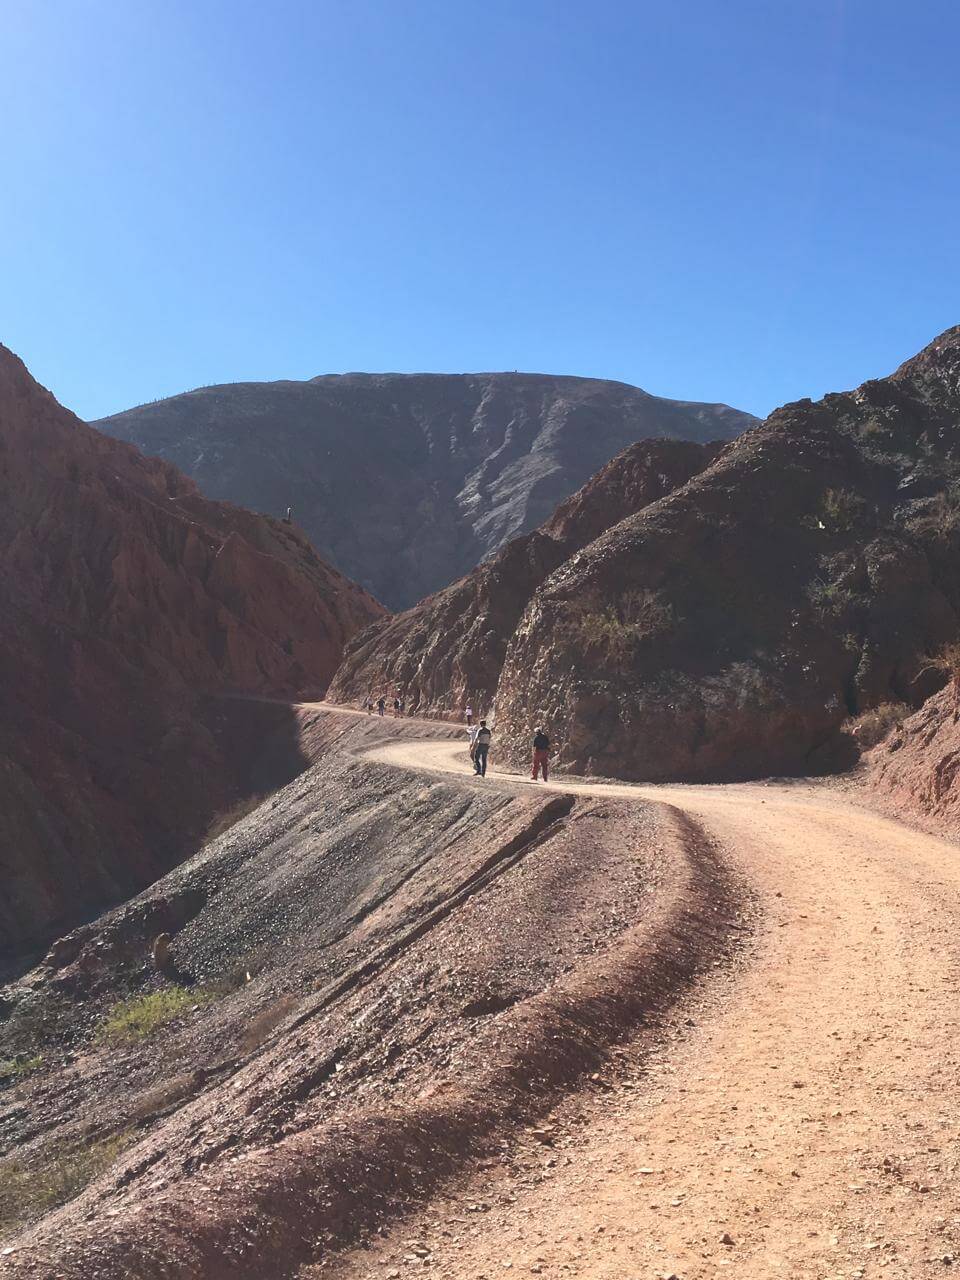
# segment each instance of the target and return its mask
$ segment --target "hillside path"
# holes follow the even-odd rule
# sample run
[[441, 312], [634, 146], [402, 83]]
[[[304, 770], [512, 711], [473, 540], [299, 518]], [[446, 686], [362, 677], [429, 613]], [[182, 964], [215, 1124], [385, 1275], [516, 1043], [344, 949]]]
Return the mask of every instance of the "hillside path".
[[[685, 1011], [695, 1015], [632, 1078], [577, 1099], [579, 1124], [559, 1120], [555, 1138], [532, 1163], [476, 1172], [413, 1222], [400, 1223], [379, 1247], [349, 1255], [338, 1275], [405, 1277], [426, 1266], [432, 1274], [474, 1280], [509, 1273], [630, 1280], [664, 1277], [912, 1277], [944, 1274], [960, 1262], [960, 1056], [957, 1037], [960, 966], [960, 852], [955, 846], [878, 815], [826, 787], [805, 783], [657, 787], [558, 779], [551, 789], [667, 802], [691, 814], [720, 842], [726, 856], [758, 895], [764, 912], [744, 965], [707, 983]], [[485, 781], [472, 779], [464, 747], [457, 742], [399, 739], [365, 754], [405, 768], [459, 773], [471, 787], [524, 781], [492, 770]], [[431, 1250], [427, 1264], [408, 1251], [413, 1240]], [[468, 1210], [477, 1200], [491, 1205], [482, 1215]]]

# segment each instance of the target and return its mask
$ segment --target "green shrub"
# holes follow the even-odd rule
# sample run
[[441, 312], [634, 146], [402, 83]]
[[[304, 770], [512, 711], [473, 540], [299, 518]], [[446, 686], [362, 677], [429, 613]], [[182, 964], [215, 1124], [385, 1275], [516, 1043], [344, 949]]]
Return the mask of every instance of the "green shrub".
[[47, 1155], [41, 1163], [30, 1165], [15, 1160], [0, 1165], [0, 1236], [6, 1235], [28, 1221], [72, 1199], [91, 1181], [109, 1168], [123, 1151], [132, 1144], [133, 1138], [130, 1133], [121, 1133], [102, 1140], [75, 1147], [63, 1148]]
[[840, 616], [862, 603], [862, 598], [858, 593], [841, 581], [828, 581], [822, 578], [816, 578], [808, 584], [806, 593], [811, 603], [819, 613]]
[[38, 1069], [42, 1063], [42, 1055], [29, 1056], [19, 1055], [14, 1058], [0, 1060], [0, 1085], [18, 1080]]
[[169, 987], [116, 1003], [95, 1033], [96, 1041], [117, 1045], [134, 1043], [149, 1036], [160, 1027], [178, 1018], [194, 1005], [207, 1002], [214, 997], [211, 993], [200, 989], [193, 991], [180, 987]]
[[862, 522], [866, 505], [864, 499], [853, 490], [828, 488], [825, 492], [821, 503], [820, 518], [827, 532], [834, 534], [846, 533], [851, 531]]
[[675, 624], [675, 614], [671, 604], [662, 600], [659, 593], [646, 589], [628, 592], [601, 611], [588, 611], [573, 619], [571, 625], [573, 639], [585, 650], [602, 652], [615, 661], [623, 661], [637, 644], [669, 629]]

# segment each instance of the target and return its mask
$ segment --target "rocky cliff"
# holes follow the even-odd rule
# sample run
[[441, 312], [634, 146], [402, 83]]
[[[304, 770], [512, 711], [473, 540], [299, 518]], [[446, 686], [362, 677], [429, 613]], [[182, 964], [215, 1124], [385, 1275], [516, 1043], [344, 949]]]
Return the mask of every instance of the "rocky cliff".
[[359, 702], [371, 695], [402, 693], [414, 710], [436, 714], [461, 711], [469, 703], [480, 713], [492, 704], [509, 641], [536, 589], [558, 566], [614, 524], [685, 483], [718, 455], [720, 445], [658, 440], [637, 442], [605, 466], [586, 486], [566, 500], [541, 528], [512, 540], [464, 578], [402, 613], [382, 619], [349, 644], [328, 696], [332, 701]]
[[928, 699], [918, 711], [899, 720], [881, 742], [866, 753], [856, 779], [864, 785], [871, 798], [901, 817], [919, 824], [936, 833], [956, 839], [960, 833], [960, 685], [952, 681], [949, 686]]
[[115, 415], [92, 425], [173, 463], [197, 481], [206, 494], [279, 515], [289, 507], [323, 556], [394, 608], [405, 608], [463, 575], [513, 537], [533, 529], [607, 461], [640, 438], [657, 437], [702, 441], [733, 438], [757, 420], [725, 406], [665, 400], [624, 384], [593, 379], [504, 373], [468, 375], [349, 375], [321, 377], [308, 382], [243, 383], [201, 389]]
[[0, 346], [0, 662], [0, 951], [42, 940], [52, 930], [144, 885], [189, 849], [216, 810], [236, 797], [237, 780], [225, 750], [199, 712], [199, 694], [221, 691], [285, 696], [324, 688], [349, 637], [384, 611], [372, 598], [322, 562], [304, 537], [285, 525], [201, 497], [193, 483], [167, 463], [150, 459], [82, 424], [31, 378], [19, 359]]
[[525, 759], [531, 725], [543, 720], [552, 727], [564, 763], [575, 769], [641, 779], [722, 779], [814, 771], [837, 763], [837, 728], [846, 716], [890, 700], [917, 705], [943, 682], [928, 657], [960, 632], [960, 332], [959, 328], [948, 331], [888, 379], [868, 382], [854, 392], [789, 405], [725, 450], [716, 462], [685, 486], [615, 526], [559, 568], [540, 586], [511, 639], [497, 694], [499, 738], [509, 756]]

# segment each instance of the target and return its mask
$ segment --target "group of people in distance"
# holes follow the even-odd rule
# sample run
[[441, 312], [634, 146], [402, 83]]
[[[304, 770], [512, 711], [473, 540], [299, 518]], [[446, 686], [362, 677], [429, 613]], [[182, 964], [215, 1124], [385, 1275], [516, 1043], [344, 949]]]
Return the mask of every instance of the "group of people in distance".
[[[485, 777], [489, 750], [492, 740], [492, 732], [484, 718], [475, 725], [473, 706], [468, 703], [465, 709], [465, 719], [469, 736], [469, 751], [476, 776]], [[532, 780], [537, 781], [542, 774], [543, 781], [547, 783], [549, 770], [550, 738], [541, 727], [536, 727], [532, 742]], [[380, 718], [386, 714], [388, 699], [382, 695], [375, 702], [372, 695], [367, 698], [365, 706], [368, 715], [372, 715], [375, 707]], [[403, 718], [406, 710], [404, 698], [397, 693], [392, 700], [394, 718]]]
[[[384, 717], [387, 705], [387, 700], [383, 695], [374, 703], [372, 697], [367, 698], [366, 709], [368, 715], [372, 716], [375, 706], [379, 716]], [[396, 696], [393, 700], [393, 712], [394, 718], [403, 718], [405, 714], [405, 701], [401, 696]]]

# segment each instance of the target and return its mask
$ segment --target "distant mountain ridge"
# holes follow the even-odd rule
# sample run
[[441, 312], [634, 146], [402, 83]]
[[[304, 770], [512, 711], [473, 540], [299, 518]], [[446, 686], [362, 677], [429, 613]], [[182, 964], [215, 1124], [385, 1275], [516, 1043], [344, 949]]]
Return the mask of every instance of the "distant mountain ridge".
[[457, 579], [513, 538], [542, 524], [559, 504], [613, 457], [640, 439], [655, 437], [701, 442], [734, 438], [758, 420], [727, 405], [665, 400], [624, 383], [568, 376], [519, 373], [441, 374], [347, 374], [321, 376], [305, 382], [240, 383], [202, 388], [102, 419], [90, 425], [172, 463], [195, 480], [205, 493], [268, 513], [282, 514], [288, 506], [322, 555], [392, 608], [403, 608]]

